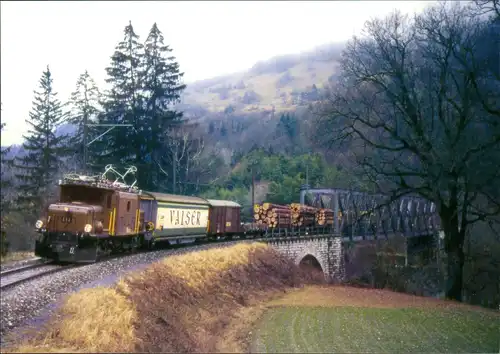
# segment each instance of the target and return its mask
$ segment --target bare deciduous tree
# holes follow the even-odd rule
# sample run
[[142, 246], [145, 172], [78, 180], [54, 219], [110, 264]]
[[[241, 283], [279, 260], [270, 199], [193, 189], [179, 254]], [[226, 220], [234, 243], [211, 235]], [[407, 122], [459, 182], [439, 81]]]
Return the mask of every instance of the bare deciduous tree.
[[493, 13], [493, 15], [500, 19], [500, 0], [476, 0], [474, 1], [477, 7], [481, 12], [482, 13], [489, 14]]
[[348, 44], [341, 59], [342, 73], [338, 82], [319, 107], [319, 133], [331, 143], [348, 143], [357, 165], [382, 192], [390, 192], [394, 197], [409, 194], [418, 194], [436, 203], [445, 235], [445, 246], [448, 256], [448, 282], [446, 292], [448, 298], [461, 300], [464, 258], [463, 245], [468, 227], [477, 221], [499, 213], [500, 207], [494, 194], [500, 180], [500, 174], [497, 167], [500, 162], [500, 82], [498, 78], [498, 57], [491, 49], [491, 24], [478, 14], [474, 8], [458, 3], [451, 4], [442, 2], [413, 17], [404, 16], [397, 12], [382, 20], [377, 19], [367, 22], [363, 36], [352, 39]]
[[216, 149], [205, 149], [205, 142], [198, 130], [198, 124], [185, 124], [170, 129], [165, 140], [164, 147], [165, 154], [162, 156], [161, 161], [157, 162], [162, 173], [169, 179], [172, 184], [172, 192], [176, 194], [187, 190], [181, 186], [188, 185], [196, 186], [207, 181], [203, 180], [211, 173], [216, 162]]

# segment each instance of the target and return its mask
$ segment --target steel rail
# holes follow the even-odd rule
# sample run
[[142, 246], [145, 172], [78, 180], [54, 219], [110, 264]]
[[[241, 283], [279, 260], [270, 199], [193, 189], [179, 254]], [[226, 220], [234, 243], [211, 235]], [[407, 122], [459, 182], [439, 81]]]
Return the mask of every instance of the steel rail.
[[58, 265], [51, 262], [44, 263], [32, 266], [22, 267], [22, 269], [16, 269], [16, 271], [12, 271], [7, 274], [3, 274], [0, 278], [0, 289], [3, 290], [40, 277], [46, 275], [54, 273], [74, 267], [78, 265]]

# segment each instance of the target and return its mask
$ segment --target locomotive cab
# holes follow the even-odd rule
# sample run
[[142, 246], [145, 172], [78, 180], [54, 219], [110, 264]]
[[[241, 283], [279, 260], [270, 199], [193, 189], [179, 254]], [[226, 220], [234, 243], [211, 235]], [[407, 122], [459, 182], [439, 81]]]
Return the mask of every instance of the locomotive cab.
[[50, 205], [48, 209], [48, 214], [51, 219], [46, 223], [55, 231], [66, 231], [76, 233], [83, 233], [87, 235], [93, 235], [103, 233], [104, 212], [106, 205], [106, 200], [112, 198], [113, 191], [109, 191], [104, 189], [81, 185], [60, 185], [60, 199], [58, 203]]

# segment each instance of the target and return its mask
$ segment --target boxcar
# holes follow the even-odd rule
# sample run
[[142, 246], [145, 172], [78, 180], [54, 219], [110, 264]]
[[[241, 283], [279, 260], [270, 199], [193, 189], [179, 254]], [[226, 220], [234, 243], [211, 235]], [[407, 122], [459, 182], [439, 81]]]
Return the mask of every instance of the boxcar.
[[231, 235], [240, 232], [240, 221], [241, 205], [235, 202], [231, 201], [208, 199], [207, 200], [210, 206], [209, 223], [208, 232], [211, 236], [224, 234]]
[[151, 225], [150, 232], [147, 238], [154, 242], [162, 240], [205, 237], [208, 229], [208, 221], [210, 204], [204, 199], [195, 197], [175, 195], [151, 192], [142, 192], [140, 199], [140, 208], [144, 213], [140, 220], [144, 220], [145, 225]]

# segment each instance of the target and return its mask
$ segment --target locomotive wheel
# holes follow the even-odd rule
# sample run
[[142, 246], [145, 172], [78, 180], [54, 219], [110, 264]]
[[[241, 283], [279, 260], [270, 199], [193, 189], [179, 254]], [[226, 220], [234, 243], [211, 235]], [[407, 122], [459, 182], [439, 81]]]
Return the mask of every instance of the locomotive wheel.
[[139, 241], [137, 236], [133, 238], [129, 249], [130, 253], [136, 253], [138, 248]]

